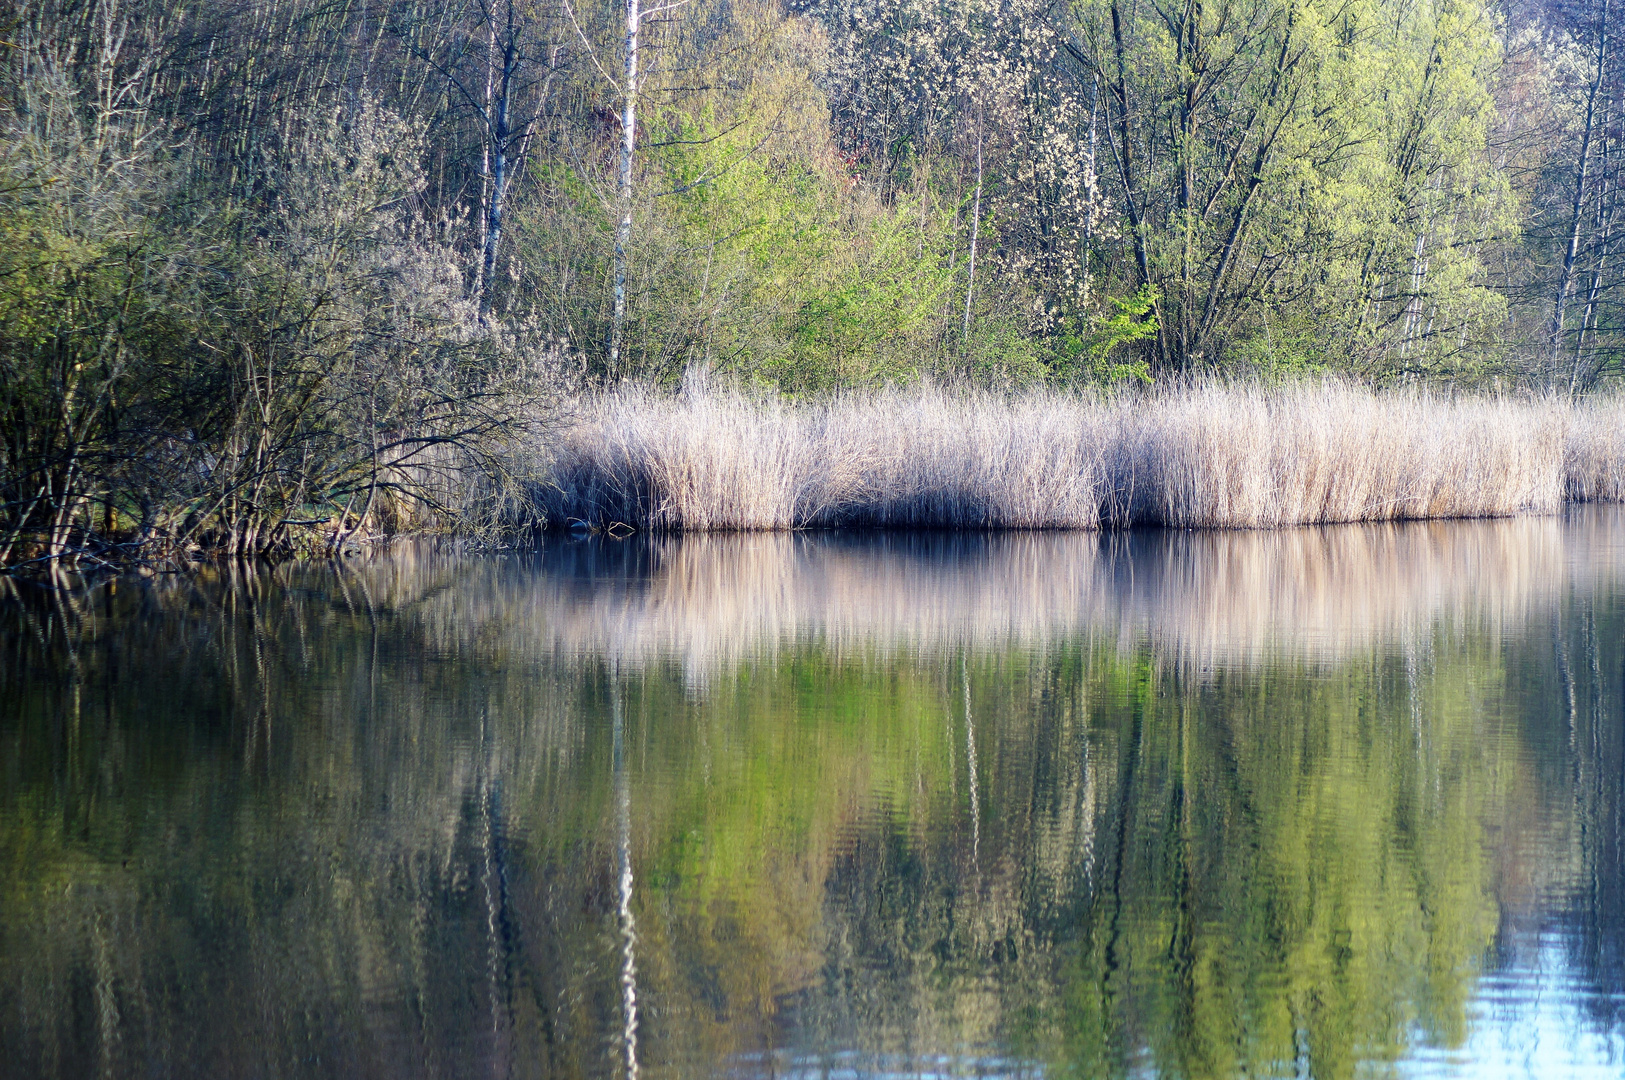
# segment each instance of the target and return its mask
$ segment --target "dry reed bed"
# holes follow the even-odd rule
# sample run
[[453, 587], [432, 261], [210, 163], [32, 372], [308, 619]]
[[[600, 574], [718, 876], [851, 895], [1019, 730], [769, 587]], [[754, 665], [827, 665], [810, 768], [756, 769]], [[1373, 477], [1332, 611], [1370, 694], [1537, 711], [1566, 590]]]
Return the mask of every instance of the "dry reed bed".
[[1101, 399], [1042, 392], [1014, 398], [922, 388], [799, 405], [732, 394], [690, 393], [674, 399], [622, 392], [584, 402], [556, 445], [537, 498], [551, 524], [675, 531], [768, 530], [836, 526], [1036, 529], [1156, 524], [1180, 527], [1252, 528], [1322, 523], [1500, 516], [1556, 510], [1565, 500], [1625, 502], [1625, 401], [1587, 402], [1437, 395], [1421, 391], [1381, 392], [1327, 383], [1281, 388], [1202, 386], [1157, 394]]

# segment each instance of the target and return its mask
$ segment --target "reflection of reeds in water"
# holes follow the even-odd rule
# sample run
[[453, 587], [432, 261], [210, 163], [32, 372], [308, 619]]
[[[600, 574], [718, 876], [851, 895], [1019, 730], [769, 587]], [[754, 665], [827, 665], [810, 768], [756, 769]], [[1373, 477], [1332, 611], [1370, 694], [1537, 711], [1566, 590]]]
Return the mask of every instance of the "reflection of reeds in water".
[[827, 534], [698, 536], [652, 541], [560, 543], [547, 550], [532, 590], [521, 588], [513, 632], [539, 634], [549, 652], [638, 664], [675, 660], [702, 683], [709, 673], [794, 644], [816, 644], [838, 659], [944, 649], [1038, 648], [1079, 637], [1128, 645], [1145, 641], [1179, 662], [1233, 662], [1287, 658], [1329, 663], [1366, 649], [1413, 644], [1442, 624], [1489, 629], [1521, 624], [1575, 581], [1611, 578], [1625, 572], [1625, 511], [1593, 507], [1559, 517], [1222, 532], [1155, 530], [1116, 534], [891, 534], [851, 541]]
[[755, 530], [842, 525], [1033, 529], [1143, 524], [1245, 528], [1314, 523], [1496, 516], [1557, 509], [1564, 499], [1625, 499], [1625, 411], [1617, 401], [1574, 406], [1562, 401], [1436, 396], [1421, 392], [1374, 393], [1340, 383], [1278, 388], [1203, 386], [1111, 401], [1041, 392], [1018, 398], [927, 390], [900, 391], [806, 406], [703, 393], [667, 400], [627, 392], [590, 401], [559, 441], [539, 501], [553, 524], [628, 525], [659, 531]]
[[1119, 632], [1143, 634], [1188, 661], [1217, 662], [1276, 657], [1330, 662], [1374, 648], [1416, 645], [1441, 625], [1492, 630], [1525, 622], [1533, 610], [1551, 601], [1568, 581], [1564, 563], [1571, 538], [1557, 518], [1528, 518], [1505, 521], [1365, 525], [1255, 533], [1173, 533], [1164, 538], [1161, 558], [1139, 560], [1140, 580], [1120, 598]]

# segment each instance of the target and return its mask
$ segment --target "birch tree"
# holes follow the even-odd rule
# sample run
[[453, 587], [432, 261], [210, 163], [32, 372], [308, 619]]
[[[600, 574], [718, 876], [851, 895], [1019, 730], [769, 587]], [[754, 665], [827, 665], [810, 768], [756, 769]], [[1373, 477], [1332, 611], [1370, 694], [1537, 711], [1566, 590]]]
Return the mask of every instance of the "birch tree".
[[617, 217], [614, 247], [613, 311], [608, 347], [611, 377], [618, 378], [623, 374], [621, 355], [627, 312], [626, 282], [627, 278], [627, 255], [633, 229], [633, 169], [636, 140], [638, 73], [641, 22], [643, 15], [640, 0], [625, 0], [625, 26], [621, 85], [620, 136], [617, 163], [616, 207]]
[[1555, 11], [1555, 35], [1569, 40], [1581, 74], [1568, 97], [1574, 119], [1568, 141], [1571, 155], [1554, 170], [1554, 180], [1563, 186], [1561, 197], [1562, 218], [1554, 232], [1558, 247], [1550, 294], [1551, 312], [1547, 330], [1545, 363], [1549, 379], [1575, 395], [1591, 388], [1616, 353], [1621, 322], [1618, 293], [1624, 282], [1616, 265], [1621, 241], [1620, 182], [1625, 173], [1625, 152], [1618, 129], [1625, 97], [1621, 68], [1617, 0], [1601, 0], [1594, 7]]

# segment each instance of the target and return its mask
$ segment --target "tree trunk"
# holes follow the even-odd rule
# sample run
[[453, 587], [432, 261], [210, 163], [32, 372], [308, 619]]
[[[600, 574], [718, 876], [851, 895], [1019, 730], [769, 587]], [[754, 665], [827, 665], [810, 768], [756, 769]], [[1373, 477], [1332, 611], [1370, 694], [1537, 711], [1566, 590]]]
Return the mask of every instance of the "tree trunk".
[[[1134, 247], [1134, 253], [1142, 284], [1152, 284], [1143, 217], [1137, 197], [1136, 180], [1134, 168], [1132, 119], [1127, 81], [1128, 56], [1119, 3], [1113, 2], [1111, 12], [1114, 50], [1116, 65], [1115, 82], [1109, 87], [1117, 103], [1118, 117], [1116, 155]], [[1159, 311], [1159, 326], [1158, 345], [1162, 358], [1167, 357], [1162, 322]]]
[[983, 138], [984, 137], [982, 103], [978, 100], [978, 128], [977, 132], [976, 183], [973, 204], [972, 228], [969, 249], [967, 292], [965, 306], [962, 339], [968, 344], [972, 313], [972, 302], [975, 280], [976, 261], [978, 252], [980, 209], [982, 196], [984, 173]]
[[496, 26], [494, 16], [487, 14], [488, 37], [483, 107], [480, 118], [484, 123], [485, 128], [481, 151], [479, 223], [481, 228], [481, 260], [477, 268], [473, 292], [483, 311], [486, 283], [484, 254], [489, 248], [489, 218], [492, 192], [491, 188], [493, 131], [491, 123], [495, 90]]
[[1187, 1], [1182, 13], [1177, 45], [1176, 62], [1183, 84], [1179, 89], [1179, 125], [1174, 153], [1179, 175], [1177, 210], [1180, 234], [1178, 324], [1178, 359], [1181, 367], [1189, 367], [1193, 361], [1191, 335], [1195, 288], [1193, 269], [1196, 224], [1194, 220], [1195, 150], [1197, 125], [1196, 108], [1203, 73], [1200, 68], [1204, 60], [1200, 38], [1201, 8]]
[[511, 134], [509, 112], [513, 68], [515, 64], [513, 37], [510, 33], [505, 50], [499, 92], [494, 102], [488, 141], [491, 150], [490, 191], [485, 222], [479, 307], [482, 314], [489, 311], [497, 257], [503, 225], [503, 207], [507, 184], [508, 146]]
[[1087, 304], [1090, 293], [1090, 261], [1094, 231], [1096, 202], [1098, 194], [1098, 172], [1097, 167], [1100, 76], [1098, 70], [1094, 73], [1091, 91], [1088, 148], [1085, 185], [1088, 204], [1085, 213], [1082, 249], [1080, 256], [1080, 297]]
[[[1615, 249], [1614, 223], [1620, 195], [1616, 145], [1609, 134], [1618, 115], [1617, 104], [1611, 101], [1602, 123], [1603, 145], [1599, 155], [1601, 169], [1596, 228], [1598, 240], [1592, 264], [1589, 288], [1576, 340], [1570, 382], [1571, 396], [1589, 390], [1597, 375], [1598, 366], [1595, 362], [1595, 343], [1600, 331], [1601, 293], [1612, 285], [1605, 277]], [[1588, 338], [1592, 348], [1591, 356], [1587, 355]]]
[[[1551, 369], [1555, 377], [1561, 357], [1566, 306], [1574, 277], [1589, 170], [1591, 145], [1595, 128], [1597, 98], [1604, 81], [1610, 0], [1602, 0], [1597, 37], [1597, 61], [1593, 80], [1590, 84], [1571, 209], [1570, 227], [1557, 289], [1551, 326]], [[1571, 377], [1570, 392], [1574, 391], [1574, 381]]]
[[619, 216], [614, 249], [614, 304], [609, 346], [609, 370], [612, 380], [622, 377], [622, 353], [626, 315], [626, 268], [633, 221], [632, 165], [635, 148], [639, 34], [641, 14], [639, 0], [626, 0], [625, 59], [621, 124], [621, 142], [618, 166], [618, 204]]

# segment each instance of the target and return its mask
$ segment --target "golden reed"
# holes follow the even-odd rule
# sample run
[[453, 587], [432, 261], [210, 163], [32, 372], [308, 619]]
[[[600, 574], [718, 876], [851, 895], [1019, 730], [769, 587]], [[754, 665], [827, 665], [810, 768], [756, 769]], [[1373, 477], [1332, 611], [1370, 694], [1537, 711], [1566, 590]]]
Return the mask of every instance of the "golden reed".
[[1144, 524], [1213, 528], [1261, 528], [1322, 523], [1484, 517], [1554, 511], [1566, 501], [1625, 501], [1625, 399], [1574, 404], [1565, 400], [1445, 395], [1419, 390], [1377, 392], [1337, 382], [1275, 387], [1208, 385], [1104, 399], [1042, 391], [1014, 397], [921, 387], [800, 405], [728, 392], [690, 392], [676, 398], [626, 391], [584, 401], [554, 446], [537, 496], [550, 525], [673, 531], [774, 530], [844, 526], [979, 529], [1088, 529]]

